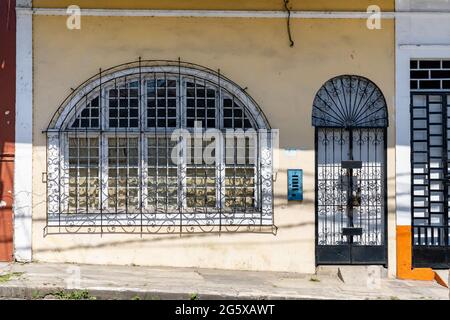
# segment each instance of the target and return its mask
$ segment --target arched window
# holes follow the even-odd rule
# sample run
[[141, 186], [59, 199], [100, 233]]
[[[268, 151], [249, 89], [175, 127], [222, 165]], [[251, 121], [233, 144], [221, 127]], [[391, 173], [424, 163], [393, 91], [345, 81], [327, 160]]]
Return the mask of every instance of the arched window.
[[69, 96], [56, 113], [47, 129], [48, 143], [48, 166], [47, 175], [48, 197], [48, 232], [114, 232], [169, 233], [273, 231], [272, 202], [272, 146], [270, 126], [254, 100], [241, 88], [218, 73], [196, 65], [174, 62], [139, 61], [102, 72], [82, 85]]

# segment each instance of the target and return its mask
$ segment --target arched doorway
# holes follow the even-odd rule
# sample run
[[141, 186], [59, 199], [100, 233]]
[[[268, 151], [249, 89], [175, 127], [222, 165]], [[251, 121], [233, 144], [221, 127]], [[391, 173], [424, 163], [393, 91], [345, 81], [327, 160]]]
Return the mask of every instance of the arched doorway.
[[387, 264], [387, 245], [386, 218], [387, 214], [386, 131], [388, 120], [386, 101], [380, 89], [368, 79], [351, 75], [344, 75], [332, 79], [325, 83], [317, 94], [313, 104], [312, 123], [315, 128], [316, 176], [315, 202], [316, 216], [316, 264]]

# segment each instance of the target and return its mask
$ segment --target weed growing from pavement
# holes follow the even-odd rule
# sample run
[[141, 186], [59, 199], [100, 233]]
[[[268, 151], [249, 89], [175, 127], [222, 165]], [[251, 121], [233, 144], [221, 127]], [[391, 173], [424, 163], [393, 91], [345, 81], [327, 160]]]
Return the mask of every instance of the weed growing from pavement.
[[190, 300], [199, 300], [199, 297], [197, 293], [192, 293], [190, 296]]
[[96, 296], [91, 296], [90, 294], [87, 290], [83, 290], [69, 291], [59, 290], [61, 291], [47, 293], [43, 294], [38, 291], [33, 291], [32, 295], [32, 299], [38, 300], [41, 299], [46, 299], [69, 300], [96, 300]]
[[35, 291], [32, 292], [32, 299], [40, 299], [44, 297], [40, 294], [40, 292], [35, 290]]
[[91, 296], [89, 292], [86, 290], [75, 290], [77, 291], [72, 291], [68, 292], [64, 291], [60, 291], [53, 294], [53, 295], [62, 300], [94, 300], [97, 298], [92, 296]]
[[19, 278], [22, 274], [23, 276], [23, 272], [12, 272], [14, 273], [9, 273], [1, 275], [0, 276], [0, 283], [5, 283], [16, 278]]

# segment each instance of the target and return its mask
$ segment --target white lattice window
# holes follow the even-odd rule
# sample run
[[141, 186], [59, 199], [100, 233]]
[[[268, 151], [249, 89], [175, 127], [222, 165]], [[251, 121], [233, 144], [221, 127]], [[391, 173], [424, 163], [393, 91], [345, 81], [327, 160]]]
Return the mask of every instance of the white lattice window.
[[140, 232], [144, 233], [179, 232], [273, 231], [272, 198], [272, 139], [268, 124], [255, 102], [240, 88], [218, 74], [180, 64], [176, 66], [145, 66], [140, 63], [138, 68], [130, 68], [103, 74], [88, 84], [77, 89], [59, 109], [47, 131], [48, 139], [48, 229], [56, 227], [59, 232]]

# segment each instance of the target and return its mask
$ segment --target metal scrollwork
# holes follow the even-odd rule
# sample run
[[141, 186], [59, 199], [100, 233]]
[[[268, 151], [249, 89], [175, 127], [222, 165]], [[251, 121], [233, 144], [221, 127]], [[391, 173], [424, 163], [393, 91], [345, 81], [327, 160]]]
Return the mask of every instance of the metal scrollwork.
[[[275, 233], [273, 216], [273, 167], [272, 132], [266, 118], [256, 103], [244, 90], [218, 72], [200, 66], [177, 61], [140, 61], [104, 70], [73, 91], [57, 111], [47, 129], [47, 233], [100, 233], [183, 234], [233, 232], [252, 232]], [[188, 164], [186, 144], [191, 141], [183, 135], [174, 142], [172, 134], [177, 130], [195, 135], [196, 122], [201, 124], [201, 130], [214, 129], [219, 136], [219, 152], [225, 150], [224, 137], [232, 131], [236, 134], [252, 134], [255, 139], [254, 162], [226, 164], [223, 156], [217, 155], [215, 164]]]
[[[316, 191], [317, 243], [319, 247], [324, 246], [385, 246], [386, 204], [386, 147], [385, 138], [388, 121], [386, 102], [379, 88], [367, 79], [357, 76], [340, 76], [330, 80], [320, 89], [314, 101], [312, 122], [316, 129], [316, 153], [317, 169]], [[343, 167], [343, 161], [353, 161], [358, 160], [362, 162], [362, 167], [349, 170]], [[361, 228], [363, 234], [352, 236], [346, 235], [343, 229], [350, 228]]]
[[382, 93], [378, 87], [368, 79], [359, 76], [349, 75], [334, 78], [325, 83], [316, 96], [313, 104], [312, 121], [313, 126], [318, 127], [352, 128], [363, 127], [388, 127], [387, 107], [385, 99]]

